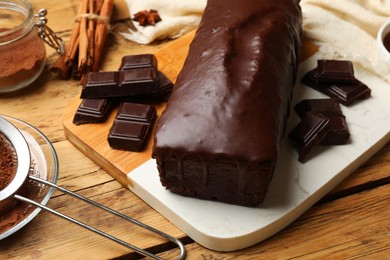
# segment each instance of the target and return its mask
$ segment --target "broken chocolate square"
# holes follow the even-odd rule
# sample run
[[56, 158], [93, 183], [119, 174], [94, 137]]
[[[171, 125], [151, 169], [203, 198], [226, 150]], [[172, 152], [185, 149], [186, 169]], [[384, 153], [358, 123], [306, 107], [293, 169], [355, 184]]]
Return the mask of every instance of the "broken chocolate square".
[[109, 100], [105, 99], [83, 99], [80, 104], [74, 116], [73, 123], [77, 125], [89, 123], [100, 123], [105, 121], [111, 111], [113, 107], [113, 103]]
[[148, 138], [153, 127], [154, 122], [156, 118], [156, 109], [150, 105], [130, 103], [122, 103], [119, 108], [117, 115], [109, 132], [108, 138], [109, 146], [115, 149], [138, 152], [143, 150], [148, 142]]
[[348, 127], [345, 116], [343, 115], [327, 115], [326, 117], [328, 118], [330, 123], [330, 127], [329, 131], [326, 135], [320, 142], [321, 145], [343, 145], [347, 143], [350, 137], [350, 133]]
[[306, 99], [301, 101], [294, 106], [296, 113], [301, 117], [299, 118], [303, 118], [307, 112], [308, 112], [320, 113], [326, 116], [329, 115], [342, 115], [342, 111], [339, 104], [337, 100], [333, 98], [327, 98], [323, 99]]
[[318, 68], [318, 76], [320, 83], [353, 83], [355, 80], [353, 65], [352, 61], [342, 60], [317, 60]]
[[301, 119], [305, 118], [308, 112], [321, 114], [326, 117], [330, 120], [330, 129], [328, 134], [321, 140], [320, 145], [342, 145], [347, 143], [349, 139], [350, 135], [348, 127], [345, 116], [343, 114], [339, 104], [335, 99], [307, 99], [303, 100], [294, 106], [295, 110]]
[[136, 68], [138, 69], [125, 70], [118, 72], [91, 72], [87, 74], [87, 79], [83, 86], [81, 94], [81, 98], [105, 98], [122, 97], [145, 94], [152, 94], [157, 93], [159, 89], [157, 76], [155, 70], [152, 68]]
[[298, 159], [300, 162], [304, 162], [308, 153], [312, 150], [312, 148], [320, 143], [322, 139], [326, 136], [330, 129], [330, 120], [326, 117], [320, 114], [316, 113], [308, 112], [305, 116], [290, 133], [289, 136], [292, 140], [294, 140], [298, 150], [299, 155]]
[[342, 104], [348, 106], [360, 100], [368, 98], [371, 94], [371, 90], [368, 86], [356, 79], [351, 83], [334, 83], [330, 84], [321, 83], [319, 77], [317, 67], [304, 75], [301, 81], [304, 84], [330, 97], [335, 98]]
[[149, 67], [154, 68], [157, 72], [157, 61], [156, 57], [152, 54], [140, 54], [138, 55], [131, 55], [123, 56], [121, 62], [121, 64], [118, 70], [121, 71], [121, 70], [125, 70], [137, 68], [142, 68]]

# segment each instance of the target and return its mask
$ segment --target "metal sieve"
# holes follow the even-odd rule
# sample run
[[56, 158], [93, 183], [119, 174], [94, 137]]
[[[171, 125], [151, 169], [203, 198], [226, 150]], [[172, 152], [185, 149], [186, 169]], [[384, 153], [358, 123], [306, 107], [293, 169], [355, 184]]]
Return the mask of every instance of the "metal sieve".
[[0, 191], [0, 201], [12, 197], [40, 208], [87, 229], [135, 251], [143, 255], [156, 259], [161, 259], [161, 258], [149, 252], [101, 231], [98, 229], [77, 220], [52, 209], [33, 200], [16, 194], [17, 190], [23, 185], [27, 178], [53, 188], [83, 201], [108, 212], [154, 233], [174, 243], [179, 247], [180, 253], [177, 259], [184, 259], [186, 255], [184, 246], [181, 241], [157, 229], [138, 221], [112, 209], [98, 203], [57, 185], [51, 182], [38, 177], [29, 175], [29, 172], [31, 160], [29, 147], [26, 140], [21, 132], [11, 122], [0, 116], [0, 131], [11, 143], [15, 149], [18, 162], [17, 167], [17, 171], [11, 183]]

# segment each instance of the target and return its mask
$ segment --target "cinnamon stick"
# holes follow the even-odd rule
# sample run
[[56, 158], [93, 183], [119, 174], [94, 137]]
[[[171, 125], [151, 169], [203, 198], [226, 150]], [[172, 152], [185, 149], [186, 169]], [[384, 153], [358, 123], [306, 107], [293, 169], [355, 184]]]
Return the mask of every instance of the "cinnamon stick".
[[[79, 40], [80, 20], [78, 19], [76, 19], [73, 24], [72, 28], [72, 32], [69, 43], [69, 48], [66, 52], [64, 61], [66, 64], [71, 63], [73, 63], [75, 56], [77, 52]], [[82, 2], [79, 6], [78, 12], [77, 13], [77, 17], [79, 17], [82, 13]]]
[[51, 68], [52, 71], [58, 74], [60, 78], [67, 79], [71, 75], [75, 78], [83, 80], [85, 74], [90, 71], [98, 71], [104, 46], [104, 42], [109, 30], [109, 21], [113, 8], [114, 0], [81, 0], [77, 15], [72, 27], [72, 31], [70, 39], [65, 51], [65, 55], [60, 56]]
[[87, 72], [91, 71], [93, 63], [94, 36], [95, 30], [95, 4], [94, 0], [87, 0], [88, 7], [86, 17], [83, 18], [88, 19], [81, 23], [81, 33], [83, 36], [83, 42], [80, 46], [79, 59], [79, 63], [78, 70], [83, 74], [87, 73]]
[[[87, 59], [88, 43], [87, 22], [88, 17], [82, 16], [80, 19], [80, 25], [79, 46], [79, 52], [78, 63], [78, 67], [81, 68], [81, 65], [86, 63]], [[82, 9], [81, 7], [82, 14], [86, 15], [88, 12], [89, 2], [92, 0], [82, 0]]]
[[[68, 66], [65, 62], [65, 54], [61, 55], [59, 55], [59, 56], [55, 62], [50, 70], [54, 73], [55, 73], [62, 79], [68, 79], [70, 75], [70, 71]], [[67, 47], [66, 45], [65, 50]]]
[[106, 37], [109, 30], [109, 19], [111, 15], [114, 1], [112, 0], [103, 0], [101, 9], [99, 14], [99, 18], [97, 22], [95, 34], [95, 39], [94, 58], [92, 71], [98, 71], [100, 66], [100, 62], [104, 46], [104, 42]]

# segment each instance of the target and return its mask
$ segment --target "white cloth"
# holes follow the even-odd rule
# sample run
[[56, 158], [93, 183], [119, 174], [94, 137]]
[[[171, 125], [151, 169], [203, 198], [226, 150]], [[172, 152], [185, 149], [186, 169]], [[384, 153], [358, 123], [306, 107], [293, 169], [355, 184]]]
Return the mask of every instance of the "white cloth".
[[133, 23], [136, 29], [136, 31], [129, 29], [129, 33], [121, 33], [124, 37], [132, 41], [142, 44], [149, 44], [155, 40], [168, 38], [172, 39], [177, 38], [197, 27], [199, 23], [205, 7], [207, 0], [125, 0], [129, 8], [129, 12], [131, 17], [136, 13], [140, 11], [152, 9], [157, 10], [162, 20], [153, 26], [139, 26], [137, 22]]
[[376, 42], [376, 36], [381, 26], [390, 16], [390, 0], [301, 0], [301, 5], [303, 13], [303, 26], [305, 34], [308, 38], [312, 40], [320, 47], [319, 54], [321, 58], [332, 58], [347, 59], [353, 61], [354, 65], [360, 66], [369, 71], [385, 79], [390, 82], [390, 63], [384, 61]]
[[[376, 35], [380, 27], [390, 16], [390, 0], [300, 0], [303, 13], [303, 26], [305, 35], [320, 47], [319, 54], [321, 58], [335, 58], [352, 60], [356, 66], [360, 66], [390, 82], [390, 64], [383, 61], [376, 43]], [[197, 27], [206, 4], [207, 0], [126, 0], [131, 16], [139, 11], [153, 9], [157, 9], [163, 21], [151, 26], [142, 27], [135, 23], [136, 31], [129, 29], [129, 33], [121, 33], [125, 38], [143, 44], [147, 44], [157, 39], [176, 38]]]

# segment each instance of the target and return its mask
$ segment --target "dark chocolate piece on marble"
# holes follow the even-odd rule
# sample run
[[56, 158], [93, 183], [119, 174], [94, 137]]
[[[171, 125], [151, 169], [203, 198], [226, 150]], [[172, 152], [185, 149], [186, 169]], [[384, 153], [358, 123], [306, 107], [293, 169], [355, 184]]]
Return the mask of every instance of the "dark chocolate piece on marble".
[[123, 56], [121, 62], [121, 64], [119, 68], [119, 71], [137, 68], [151, 67], [155, 69], [157, 72], [158, 68], [157, 61], [156, 57], [152, 54], [140, 54], [138, 55], [131, 55]]
[[303, 100], [294, 106], [295, 110], [301, 119], [305, 118], [308, 112], [314, 113], [318, 113], [326, 117], [330, 120], [330, 129], [328, 133], [320, 143], [322, 145], [342, 145], [347, 143], [349, 139], [350, 135], [348, 127], [345, 116], [343, 114], [339, 104], [336, 99], [330, 98], [332, 99], [309, 99]]
[[355, 78], [353, 83], [334, 83], [330, 84], [320, 83], [317, 69], [313, 69], [304, 75], [301, 80], [302, 83], [324, 94], [332, 98], [336, 98], [342, 105], [348, 106], [356, 102], [356, 101], [368, 98], [371, 94], [371, 89], [366, 85]]
[[328, 118], [330, 123], [330, 127], [329, 131], [325, 137], [321, 140], [320, 144], [323, 145], [343, 145], [347, 143], [350, 137], [350, 133], [348, 127], [345, 116], [343, 115], [327, 115], [326, 117]]
[[337, 98], [343, 105], [348, 106], [360, 100], [366, 99], [367, 98], [371, 96], [371, 90], [368, 86], [361, 82], [357, 80], [352, 84], [333, 84], [321, 89], [321, 92], [331, 97]]
[[301, 101], [294, 106], [294, 108], [296, 112], [299, 116], [301, 118], [305, 117], [306, 113], [309, 112], [320, 113], [326, 116], [329, 115], [341, 115], [343, 114], [338, 101], [334, 98], [327, 98], [323, 99], [306, 99]]
[[289, 136], [295, 143], [299, 153], [298, 161], [304, 162], [307, 156], [310, 152], [314, 146], [318, 145], [321, 141], [326, 136], [330, 129], [330, 120], [326, 117], [320, 114], [308, 112], [304, 119], [302, 119], [290, 133]]
[[113, 102], [109, 100], [105, 99], [83, 99], [80, 104], [74, 116], [73, 123], [77, 125], [89, 123], [100, 123], [105, 121], [111, 111], [113, 107]]
[[342, 60], [317, 60], [318, 68], [317, 66], [319, 82], [322, 83], [354, 83], [355, 79], [353, 65], [352, 61]]
[[317, 90], [321, 87], [327, 85], [321, 84], [320, 84], [318, 75], [318, 71], [316, 67], [315, 69], [313, 69], [308, 72], [302, 77], [301, 82], [302, 83]]
[[148, 141], [154, 122], [156, 119], [156, 109], [150, 105], [130, 103], [122, 103], [119, 108], [118, 113], [109, 132], [107, 139], [111, 148], [123, 150], [138, 152], [144, 149]]

